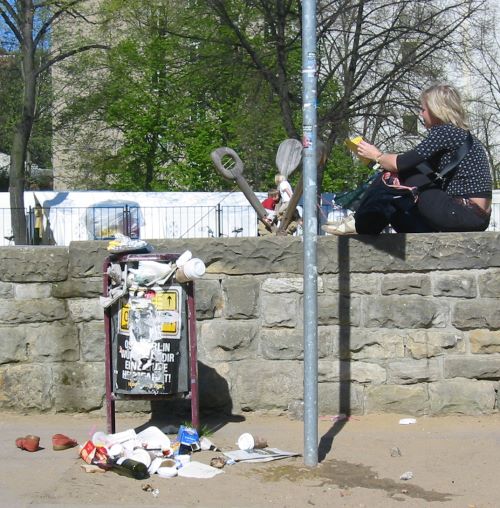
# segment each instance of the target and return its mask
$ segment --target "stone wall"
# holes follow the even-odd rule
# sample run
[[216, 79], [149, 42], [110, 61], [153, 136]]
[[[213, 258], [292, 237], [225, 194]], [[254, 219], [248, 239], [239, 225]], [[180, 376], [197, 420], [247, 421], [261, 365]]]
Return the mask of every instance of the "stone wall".
[[[319, 405], [322, 415], [343, 412], [364, 413], [388, 411], [413, 415], [453, 413], [478, 414], [498, 411], [500, 379], [500, 233], [359, 236], [347, 238], [325, 237], [318, 238], [318, 297]], [[207, 276], [196, 284], [199, 376], [202, 406], [233, 411], [287, 411], [300, 416], [303, 386], [303, 327], [302, 246], [301, 238], [275, 237], [175, 240], [152, 243], [158, 252], [181, 252], [188, 249], [207, 263]], [[69, 247], [6, 247], [0, 249], [0, 408], [21, 412], [78, 411], [102, 410], [104, 402], [104, 328], [99, 298], [102, 291], [102, 265], [106, 254], [106, 242], [75, 242]], [[117, 403], [117, 410], [148, 409], [147, 400]]]

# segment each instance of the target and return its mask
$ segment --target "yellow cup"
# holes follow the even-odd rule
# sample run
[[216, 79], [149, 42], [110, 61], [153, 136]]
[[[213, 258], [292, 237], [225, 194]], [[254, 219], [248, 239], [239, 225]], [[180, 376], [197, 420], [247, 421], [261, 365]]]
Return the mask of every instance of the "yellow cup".
[[349, 149], [350, 150], [357, 155], [359, 159], [364, 165], [368, 165], [371, 161], [371, 159], [359, 156], [357, 152], [358, 147], [359, 143], [363, 140], [362, 136], [358, 136], [353, 138], [345, 140], [345, 144]]

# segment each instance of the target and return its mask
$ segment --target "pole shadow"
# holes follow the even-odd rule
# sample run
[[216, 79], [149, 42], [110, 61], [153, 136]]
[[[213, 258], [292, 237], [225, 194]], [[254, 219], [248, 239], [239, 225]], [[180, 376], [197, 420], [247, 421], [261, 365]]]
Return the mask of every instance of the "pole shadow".
[[336, 421], [328, 431], [321, 437], [318, 448], [318, 458], [319, 462], [323, 461], [331, 450], [335, 436], [343, 429], [352, 413], [351, 403], [352, 399], [351, 356], [351, 283], [351, 257], [350, 242], [354, 240], [371, 246], [396, 258], [405, 259], [406, 255], [406, 234], [383, 234], [381, 235], [359, 235], [353, 238], [339, 236], [337, 240], [338, 274], [338, 292], [339, 296], [338, 305], [339, 334], [338, 341], [339, 383], [338, 413], [346, 417], [342, 420]]

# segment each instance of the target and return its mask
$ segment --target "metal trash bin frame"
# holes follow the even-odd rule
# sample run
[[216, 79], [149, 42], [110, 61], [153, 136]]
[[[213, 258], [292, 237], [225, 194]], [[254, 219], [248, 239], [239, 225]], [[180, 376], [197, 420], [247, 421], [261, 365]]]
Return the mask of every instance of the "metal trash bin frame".
[[[194, 428], [199, 429], [200, 425], [199, 414], [199, 399], [197, 353], [196, 318], [194, 282], [176, 283], [185, 290], [187, 297], [187, 319], [186, 328], [188, 344], [188, 365], [189, 369], [188, 380], [188, 391], [174, 394], [163, 395], [141, 394], [131, 394], [127, 395], [115, 393], [113, 386], [113, 340], [111, 333], [112, 312], [115, 305], [104, 309], [105, 345], [105, 378], [107, 429], [108, 433], [116, 433], [116, 420], [115, 401], [120, 400], [167, 400], [181, 393], [191, 400], [191, 423]], [[113, 263], [126, 263], [137, 262], [145, 260], [169, 262], [175, 261], [180, 254], [166, 253], [147, 253], [135, 254], [125, 253], [123, 254], [113, 254], [107, 257], [103, 264], [103, 295], [107, 297], [110, 284], [110, 278], [108, 274], [108, 268]]]

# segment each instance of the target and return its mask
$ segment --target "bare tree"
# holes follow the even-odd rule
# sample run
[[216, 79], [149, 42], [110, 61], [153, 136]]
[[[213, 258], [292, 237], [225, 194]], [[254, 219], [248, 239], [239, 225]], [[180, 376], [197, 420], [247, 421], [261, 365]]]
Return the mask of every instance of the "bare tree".
[[[461, 41], [458, 35], [459, 28], [480, 9], [485, 0], [319, 0], [317, 5], [318, 77], [318, 133], [325, 140], [329, 152], [337, 141], [344, 138], [352, 127], [362, 125], [364, 133], [383, 141], [402, 131], [401, 119], [405, 112], [413, 112], [418, 103], [418, 91], [430, 81], [442, 76], [444, 64], [454, 53]], [[294, 54], [300, 46], [301, 0], [256, 0], [239, 3], [222, 0], [207, 0], [207, 4], [223, 25], [235, 35], [232, 43], [247, 55], [247, 64], [254, 66], [270, 84], [280, 102], [284, 128], [290, 137], [299, 137], [300, 127], [297, 112], [301, 105], [301, 81]]]
[[92, 49], [107, 49], [104, 45], [96, 43], [83, 43], [77, 40], [69, 47], [64, 48], [60, 47], [48, 53], [48, 58], [44, 60], [37, 58], [37, 50], [47, 43], [47, 39], [54, 28], [64, 15], [88, 23], [88, 18], [78, 9], [86, 4], [93, 3], [86, 0], [39, 0], [18, 0], [14, 1], [0, 0], [0, 16], [17, 41], [20, 51], [23, 81], [22, 103], [17, 124], [13, 136], [10, 167], [9, 184], [12, 230], [16, 246], [27, 243], [26, 219], [24, 209], [25, 169], [27, 149], [32, 130], [37, 104], [37, 88], [41, 76], [49, 70], [54, 64], [79, 53]]
[[498, 115], [500, 108], [500, 35], [497, 31], [497, 24], [498, 18], [495, 9], [496, 5], [492, 3], [484, 12], [482, 17], [478, 17], [470, 22], [464, 34], [467, 50], [461, 56], [462, 67], [459, 71], [462, 77], [464, 94], [469, 103], [471, 125], [485, 146], [490, 161], [494, 188], [499, 188], [500, 182], [500, 119]]

